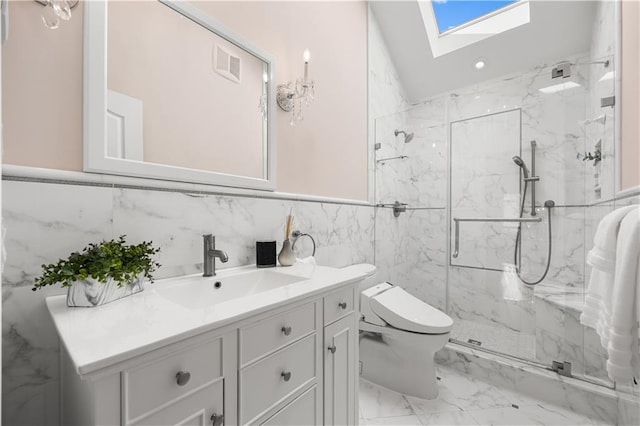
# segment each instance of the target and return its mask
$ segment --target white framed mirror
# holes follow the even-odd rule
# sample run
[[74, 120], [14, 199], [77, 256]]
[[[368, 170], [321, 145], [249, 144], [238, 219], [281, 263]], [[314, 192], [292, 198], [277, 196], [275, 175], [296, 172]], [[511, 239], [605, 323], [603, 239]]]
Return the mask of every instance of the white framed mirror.
[[90, 1], [84, 4], [84, 171], [138, 177], [264, 190], [275, 190], [275, 62], [272, 56], [226, 28], [192, 4], [182, 1], [160, 1], [147, 2]]

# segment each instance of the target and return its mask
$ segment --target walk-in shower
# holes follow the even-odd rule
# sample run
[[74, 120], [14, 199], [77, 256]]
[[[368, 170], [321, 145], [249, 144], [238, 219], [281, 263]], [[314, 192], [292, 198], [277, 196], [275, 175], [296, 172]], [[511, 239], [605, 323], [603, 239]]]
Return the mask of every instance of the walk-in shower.
[[[593, 229], [590, 207], [601, 193], [613, 193], [608, 187], [593, 191], [593, 172], [600, 171], [600, 185], [613, 185], [613, 175], [608, 172], [613, 157], [604, 158], [596, 167], [577, 158], [575, 154], [594, 150], [594, 145], [613, 146], [613, 126], [583, 125], [587, 117], [607, 114], [606, 124], [614, 123], [613, 108], [600, 108], [601, 78], [608, 70], [573, 57], [572, 77], [580, 86], [552, 93], [537, 90], [551, 85], [551, 65], [430, 99], [401, 112], [375, 119], [376, 142], [382, 147], [376, 152], [375, 175], [376, 218], [375, 227], [375, 260], [381, 280], [396, 283], [453, 318], [452, 341], [548, 368], [569, 362], [573, 376], [608, 385], [605, 366], [606, 358], [594, 332], [579, 325], [579, 318], [585, 290], [585, 247]], [[412, 143], [406, 145], [395, 129], [410, 128], [415, 133]], [[395, 217], [392, 206], [397, 199], [407, 204], [406, 213]], [[405, 155], [402, 161], [387, 162], [387, 158]]]

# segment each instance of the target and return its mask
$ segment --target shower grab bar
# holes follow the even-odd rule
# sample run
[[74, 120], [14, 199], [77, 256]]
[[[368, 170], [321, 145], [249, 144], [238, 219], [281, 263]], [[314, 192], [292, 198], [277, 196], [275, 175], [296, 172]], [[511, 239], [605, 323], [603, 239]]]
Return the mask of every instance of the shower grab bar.
[[457, 258], [459, 254], [459, 223], [462, 222], [512, 222], [521, 223], [542, 222], [542, 217], [526, 218], [486, 218], [472, 217], [470, 218], [453, 218], [455, 225], [455, 229], [454, 252], [452, 256], [455, 258]]
[[400, 156], [385, 158], [377, 160], [376, 159], [376, 163], [393, 160], [398, 159], [405, 159], [410, 157], [404, 155], [400, 155]]

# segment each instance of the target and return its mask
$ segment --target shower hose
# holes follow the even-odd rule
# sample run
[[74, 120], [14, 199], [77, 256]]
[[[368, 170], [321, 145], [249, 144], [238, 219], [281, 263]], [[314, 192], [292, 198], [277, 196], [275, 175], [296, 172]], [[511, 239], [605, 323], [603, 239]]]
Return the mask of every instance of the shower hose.
[[[545, 279], [549, 271], [550, 267], [552, 251], [552, 229], [551, 210], [555, 204], [552, 200], [547, 200], [544, 205], [547, 210], [548, 228], [548, 249], [546, 266], [543, 274], [538, 280], [529, 282], [523, 278], [518, 264], [518, 260], [520, 252], [520, 242], [522, 230], [522, 223], [519, 223], [516, 237], [514, 253], [514, 263], [517, 276], [524, 284], [531, 286], [539, 284]], [[524, 213], [524, 208], [528, 187], [528, 183], [525, 179], [525, 184], [520, 209], [519, 217], [522, 218]]]

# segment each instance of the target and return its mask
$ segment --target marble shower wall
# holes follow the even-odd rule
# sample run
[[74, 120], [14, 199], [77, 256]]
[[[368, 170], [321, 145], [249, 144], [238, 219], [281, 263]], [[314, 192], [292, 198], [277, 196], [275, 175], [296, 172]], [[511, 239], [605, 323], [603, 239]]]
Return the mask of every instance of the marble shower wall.
[[[488, 218], [517, 217], [519, 205], [519, 170], [509, 159], [520, 151], [521, 109], [512, 110], [451, 122], [451, 218], [484, 217]], [[512, 223], [460, 222], [459, 256], [451, 259], [452, 265], [500, 270], [505, 269], [505, 264], [513, 264], [513, 251], [517, 225]]]
[[[375, 259], [378, 272], [371, 284], [386, 280], [402, 286], [416, 296], [444, 310], [446, 306], [446, 210], [446, 146], [445, 99], [440, 98], [411, 109], [374, 15], [370, 11], [369, 16], [370, 146], [373, 156], [370, 169], [374, 203], [392, 203], [397, 200], [408, 205], [408, 210], [398, 218], [394, 217], [391, 208], [375, 208], [376, 235]], [[395, 136], [394, 130], [404, 130], [415, 135], [411, 142], [405, 144], [403, 135]], [[402, 155], [407, 158], [384, 161], [379, 160]], [[374, 150], [374, 143], [380, 143], [380, 150]]]
[[[407, 111], [378, 118], [375, 123], [376, 141], [381, 147], [375, 151], [375, 199], [377, 204], [390, 204], [396, 201], [407, 204], [407, 211], [396, 218], [390, 207], [377, 207], [375, 215], [376, 227], [376, 242], [375, 253], [379, 281], [385, 280], [401, 286], [415, 296], [442, 310], [446, 310], [446, 143], [445, 98], [441, 97], [422, 104]], [[403, 130], [413, 135], [413, 139], [406, 144], [404, 135], [395, 136], [395, 129]]]
[[154, 276], [161, 278], [200, 272], [202, 268], [202, 234], [214, 233], [217, 247], [228, 252], [229, 262], [218, 267], [231, 267], [255, 263], [255, 240], [276, 239], [281, 245], [285, 215], [292, 209], [299, 229], [312, 234], [318, 245], [316, 259], [319, 264], [339, 267], [362, 262], [373, 263], [374, 213], [371, 207], [353, 205], [186, 193], [179, 192], [67, 184], [8, 181], [3, 182], [3, 222], [6, 232], [4, 242], [7, 256], [3, 271], [2, 347], [3, 353], [3, 424], [58, 424], [58, 339], [44, 304], [45, 297], [65, 292], [57, 287], [32, 293], [33, 279], [41, 273], [41, 264], [54, 262], [89, 243], [126, 234], [129, 242], [152, 241], [162, 249], [157, 260], [163, 265]]

